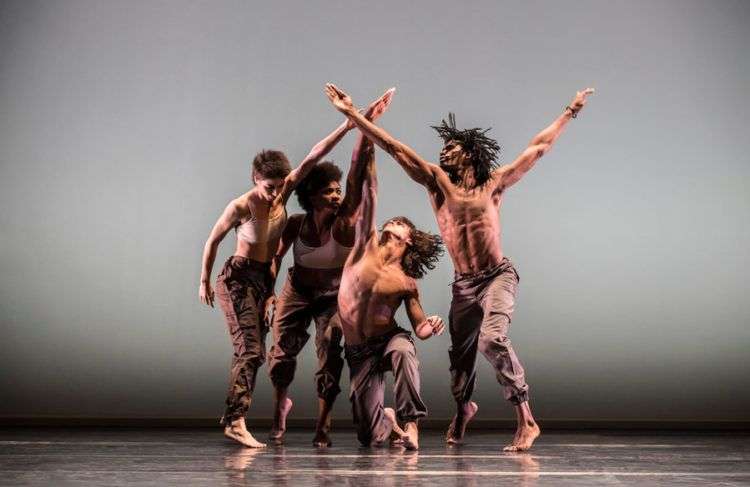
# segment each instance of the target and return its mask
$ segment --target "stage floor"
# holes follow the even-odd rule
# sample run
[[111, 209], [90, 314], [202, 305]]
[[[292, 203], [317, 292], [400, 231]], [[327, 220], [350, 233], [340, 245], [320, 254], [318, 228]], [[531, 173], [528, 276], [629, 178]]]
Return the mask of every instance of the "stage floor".
[[567, 433], [545, 433], [529, 454], [504, 454], [500, 448], [511, 436], [507, 431], [470, 432], [463, 447], [445, 447], [439, 431], [423, 431], [420, 452], [407, 452], [397, 449], [366, 449], [357, 447], [353, 431], [345, 430], [334, 432], [332, 448], [317, 450], [309, 446], [312, 432], [295, 430], [289, 433], [286, 446], [256, 450], [244, 449], [223, 438], [219, 430], [201, 429], [72, 429], [11, 428], [0, 430], [0, 485], [110, 486], [139, 485], [235, 485], [303, 487], [309, 485], [354, 486], [375, 484], [400, 487], [425, 484], [435, 486], [534, 485], [718, 485], [729, 486], [750, 485], [750, 436], [725, 433], [710, 435], [683, 434]]

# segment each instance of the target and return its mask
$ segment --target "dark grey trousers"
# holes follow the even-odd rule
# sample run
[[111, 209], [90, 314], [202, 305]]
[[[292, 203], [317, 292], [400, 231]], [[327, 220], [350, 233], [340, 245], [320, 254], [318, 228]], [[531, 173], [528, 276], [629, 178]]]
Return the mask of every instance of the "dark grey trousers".
[[505, 398], [516, 405], [528, 400], [528, 386], [525, 381], [524, 370], [507, 336], [512, 317], [519, 277], [510, 260], [504, 258], [497, 266], [471, 275], [457, 275], [452, 287], [453, 295], [449, 319], [449, 329], [452, 343], [449, 350], [452, 394], [457, 402], [464, 403], [469, 401], [473, 393], [476, 380], [476, 361], [477, 351], [481, 352], [494, 368], [496, 372], [497, 379], [503, 387]]
[[380, 446], [386, 444], [394, 426], [383, 414], [384, 395], [384, 372], [391, 370], [394, 375], [394, 392], [396, 407], [396, 415], [399, 422], [412, 422], [427, 415], [427, 409], [420, 396], [419, 363], [416, 356], [416, 350], [410, 333], [397, 327], [382, 336], [368, 338], [365, 343], [357, 345], [345, 345], [345, 355], [350, 369], [351, 379], [350, 399], [352, 403], [353, 415], [359, 441], [364, 446]]
[[318, 361], [318, 369], [315, 375], [316, 386], [318, 397], [332, 403], [340, 391], [339, 383], [344, 365], [341, 328], [335, 324], [334, 316], [337, 309], [338, 281], [317, 289], [308, 289], [294, 281], [292, 269], [277, 302], [273, 323], [273, 345], [270, 352], [269, 373], [273, 384], [278, 387], [288, 387], [293, 380], [297, 362], [297, 357], [310, 337], [307, 330], [311, 320], [315, 322], [315, 342]]

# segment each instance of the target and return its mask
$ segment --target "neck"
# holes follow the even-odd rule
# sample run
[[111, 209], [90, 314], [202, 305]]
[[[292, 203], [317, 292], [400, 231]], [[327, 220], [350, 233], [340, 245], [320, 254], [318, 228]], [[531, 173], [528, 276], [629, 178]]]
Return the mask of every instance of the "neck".
[[380, 254], [381, 262], [386, 266], [400, 263], [402, 255], [399, 255], [386, 245], [380, 247]]
[[322, 229], [327, 227], [331, 225], [334, 218], [335, 214], [329, 210], [325, 209], [326, 210], [313, 210], [312, 215], [312, 220], [315, 226], [319, 234]]
[[465, 166], [458, 169], [457, 173], [457, 177], [459, 185], [468, 190], [473, 189], [476, 185], [476, 179], [473, 167], [469, 166]]
[[250, 191], [250, 198], [255, 205], [262, 206], [268, 206], [270, 209], [271, 202], [267, 201], [266, 199], [262, 197], [261, 193], [257, 186], [254, 186]]
[[458, 186], [467, 190], [475, 189], [477, 181], [475, 175], [474, 168], [471, 166], [463, 166], [455, 169], [449, 173], [451, 181], [454, 185]]

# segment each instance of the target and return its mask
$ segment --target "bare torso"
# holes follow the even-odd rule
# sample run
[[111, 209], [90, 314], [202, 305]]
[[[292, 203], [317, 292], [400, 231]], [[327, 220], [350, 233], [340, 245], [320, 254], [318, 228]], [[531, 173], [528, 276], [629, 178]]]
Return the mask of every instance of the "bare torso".
[[385, 266], [377, 252], [369, 251], [358, 261], [345, 267], [343, 273], [338, 297], [339, 315], [346, 344], [358, 344], [363, 342], [365, 338], [382, 335], [396, 326], [394, 315], [404, 298], [415, 291], [416, 285], [413, 279], [405, 275], [398, 262]]
[[489, 184], [469, 191], [456, 186], [444, 190], [430, 191], [430, 198], [441, 234], [457, 273], [474, 273], [498, 264], [503, 258], [501, 240], [500, 207], [502, 200], [501, 194], [493, 189], [493, 185]]

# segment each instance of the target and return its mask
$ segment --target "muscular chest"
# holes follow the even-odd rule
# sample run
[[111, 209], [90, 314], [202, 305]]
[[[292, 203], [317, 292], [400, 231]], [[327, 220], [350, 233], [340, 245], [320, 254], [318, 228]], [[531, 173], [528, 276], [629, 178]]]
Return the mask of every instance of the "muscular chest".
[[446, 198], [445, 202], [436, 212], [438, 223], [442, 231], [449, 231], [466, 227], [479, 226], [483, 226], [494, 223], [498, 218], [498, 212], [501, 201], [500, 195], [496, 195], [479, 193], [475, 194], [471, 193], [466, 194], [458, 193]]
[[396, 271], [392, 268], [383, 267], [373, 262], [366, 261], [359, 264], [350, 269], [347, 269], [347, 276], [342, 282], [342, 288], [344, 284], [348, 285], [350, 290], [361, 297], [367, 296], [368, 299], [384, 300], [399, 299], [405, 291], [406, 285], [403, 273]]

